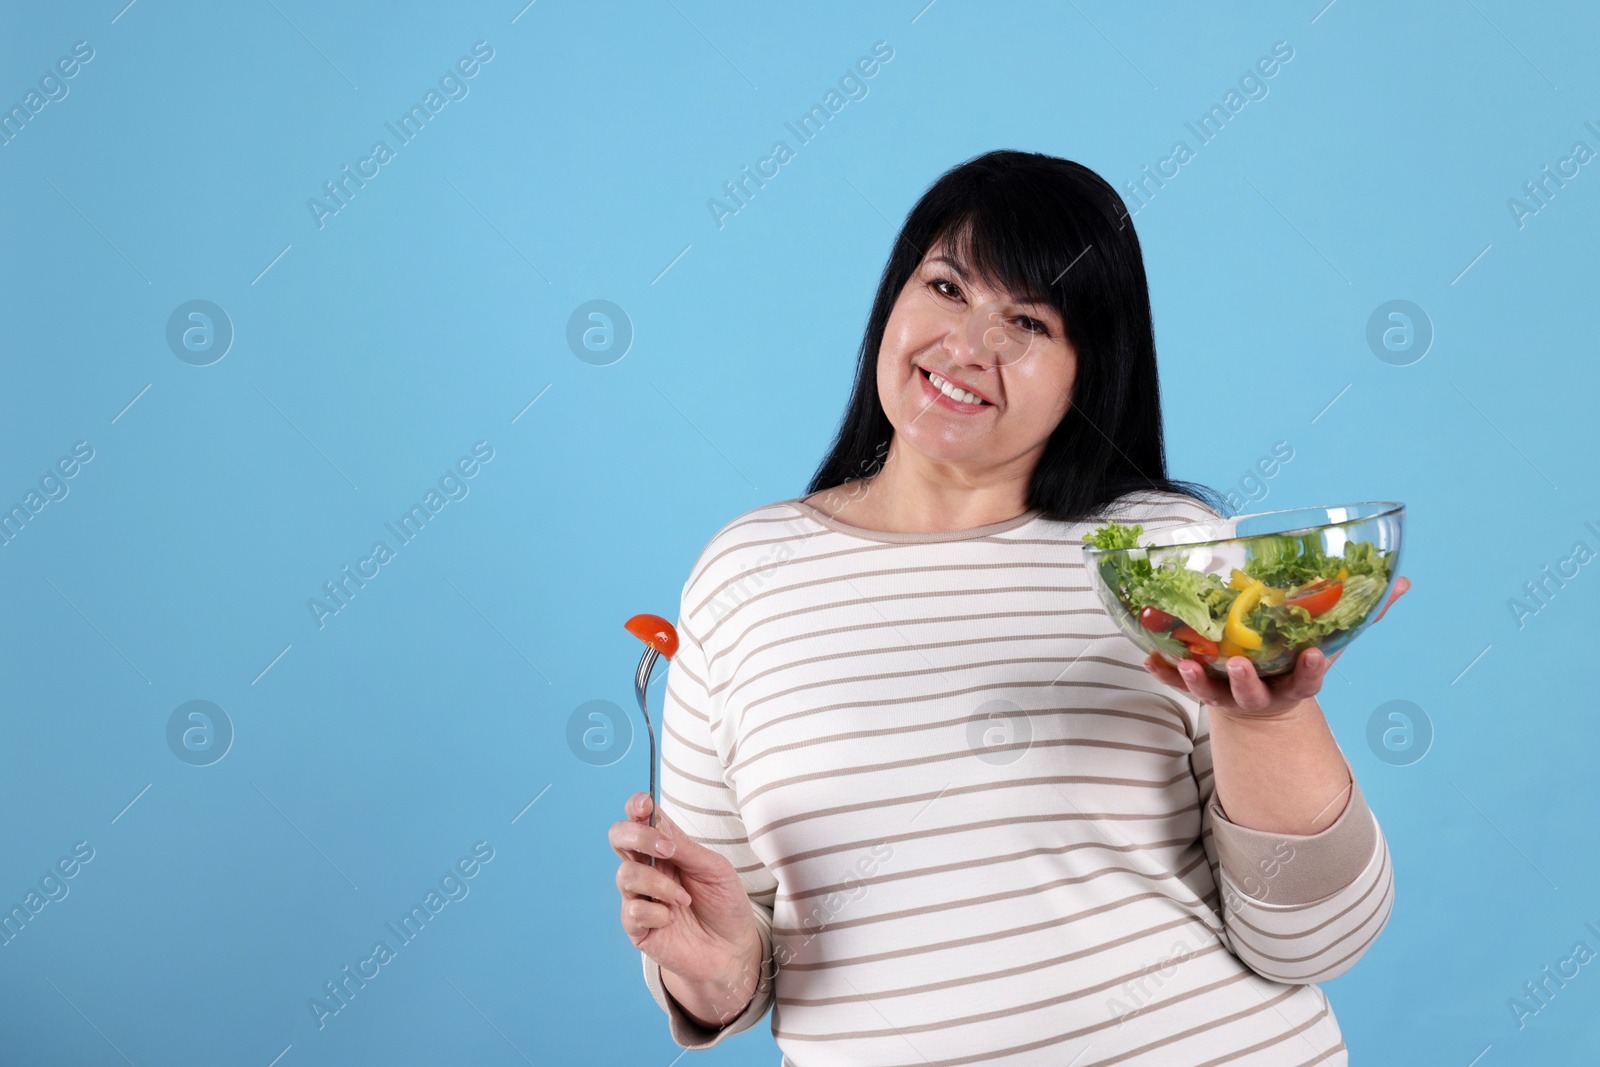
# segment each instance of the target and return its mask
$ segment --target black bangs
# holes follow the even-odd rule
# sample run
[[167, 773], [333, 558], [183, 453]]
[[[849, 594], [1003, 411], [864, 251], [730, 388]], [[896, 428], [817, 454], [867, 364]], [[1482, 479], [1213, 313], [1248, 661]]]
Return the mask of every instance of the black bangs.
[[934, 243], [942, 243], [963, 268], [974, 273], [989, 287], [1006, 293], [1016, 300], [1054, 305], [1064, 312], [1064, 280], [1068, 270], [1081, 255], [1089, 243], [1077, 237], [1068, 219], [1027, 219], [1007, 206], [1013, 200], [1003, 182], [995, 181], [986, 198], [978, 201], [969, 211], [949, 221]]
[[876, 370], [879, 350], [894, 303], [925, 258], [938, 246], [991, 289], [1016, 299], [1053, 306], [1060, 314], [1077, 360], [1070, 407], [1047, 441], [1030, 481], [1028, 505], [1061, 522], [1094, 518], [1121, 495], [1138, 490], [1174, 491], [1222, 512], [1225, 500], [1212, 488], [1167, 477], [1151, 306], [1140, 244], [1122, 199], [1102, 177], [1077, 162], [1037, 153], [999, 149], [970, 159], [942, 174], [910, 209], [881, 274], [858, 355], [854, 386], [832, 446], [809, 483], [805, 496], [871, 476], [880, 468], [894, 432], [878, 398]]

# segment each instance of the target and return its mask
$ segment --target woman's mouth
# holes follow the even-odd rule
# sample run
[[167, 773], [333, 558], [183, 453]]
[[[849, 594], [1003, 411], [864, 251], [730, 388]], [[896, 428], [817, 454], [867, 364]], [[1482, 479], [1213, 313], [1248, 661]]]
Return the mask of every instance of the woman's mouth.
[[[995, 405], [982, 401], [972, 403], [950, 396], [934, 382], [930, 372], [920, 366], [916, 368], [923, 390], [933, 402], [954, 411], [970, 414], [992, 409]], [[956, 389], [940, 377], [939, 382], [943, 384], [945, 389]], [[963, 395], [969, 395], [966, 390], [958, 390]]]

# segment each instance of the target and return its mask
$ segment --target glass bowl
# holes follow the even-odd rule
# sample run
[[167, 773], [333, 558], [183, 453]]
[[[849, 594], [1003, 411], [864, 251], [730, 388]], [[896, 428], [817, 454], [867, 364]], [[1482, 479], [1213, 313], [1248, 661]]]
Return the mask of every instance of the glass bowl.
[[1086, 537], [1083, 554], [1090, 581], [1109, 614], [1133, 643], [1173, 664], [1193, 658], [1214, 678], [1224, 679], [1229, 655], [1246, 655], [1263, 678], [1290, 673], [1301, 650], [1315, 646], [1330, 658], [1363, 632], [1389, 596], [1399, 572], [1404, 504], [1378, 501], [1255, 513], [1166, 527], [1145, 534], [1139, 526], [1108, 522]]

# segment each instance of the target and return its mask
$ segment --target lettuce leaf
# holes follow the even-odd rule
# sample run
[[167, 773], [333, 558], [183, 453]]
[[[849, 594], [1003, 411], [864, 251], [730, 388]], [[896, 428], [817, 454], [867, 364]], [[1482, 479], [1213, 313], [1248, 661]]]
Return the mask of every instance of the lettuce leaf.
[[[1342, 565], [1353, 575], [1371, 575], [1381, 579], [1387, 584], [1390, 555], [1377, 549], [1375, 545], [1369, 542], [1347, 542], [1344, 547], [1344, 557]], [[1332, 573], [1337, 574], [1337, 566]]]
[[[1154, 567], [1146, 557], [1111, 556], [1102, 561], [1102, 568], [1114, 572], [1114, 583], [1134, 614], [1146, 606], [1153, 606], [1177, 618], [1211, 640], [1221, 640], [1224, 615], [1236, 592], [1216, 575], [1204, 574], [1171, 564]], [[1101, 549], [1137, 548], [1142, 525], [1127, 526], [1111, 521], [1084, 538], [1086, 543]]]
[[[1133, 587], [1150, 575], [1152, 567], [1144, 556], [1133, 557], [1124, 554], [1106, 557], [1100, 561], [1102, 577], [1126, 599]], [[1109, 522], [1085, 537], [1085, 544], [1104, 550], [1111, 550], [1137, 547], [1137, 540], [1142, 531], [1141, 525], [1124, 526], [1115, 522]]]
[[1237, 592], [1215, 575], [1164, 564], [1135, 584], [1129, 591], [1131, 601], [1141, 607], [1147, 605], [1156, 607], [1181, 620], [1202, 635], [1214, 641], [1221, 640], [1227, 609]]
[[1288, 605], [1260, 608], [1257, 613], [1261, 620], [1260, 628], [1264, 634], [1280, 635], [1293, 646], [1297, 647], [1358, 626], [1381, 598], [1388, 584], [1387, 579], [1369, 574], [1350, 574], [1343, 582], [1343, 593], [1331, 609], [1313, 618], [1304, 608]]
[[1114, 521], [1108, 521], [1105, 525], [1098, 528], [1084, 538], [1085, 543], [1102, 550], [1110, 550], [1139, 547], [1137, 541], [1143, 530], [1140, 524], [1125, 526]]
[[1330, 562], [1322, 547], [1322, 536], [1318, 531], [1295, 535], [1287, 534], [1260, 536], [1249, 541], [1247, 547], [1249, 558], [1242, 569], [1248, 576], [1262, 580], [1269, 587], [1288, 589], [1305, 583], [1325, 574], [1337, 573], [1338, 565], [1334, 565], [1331, 572], [1327, 570]]

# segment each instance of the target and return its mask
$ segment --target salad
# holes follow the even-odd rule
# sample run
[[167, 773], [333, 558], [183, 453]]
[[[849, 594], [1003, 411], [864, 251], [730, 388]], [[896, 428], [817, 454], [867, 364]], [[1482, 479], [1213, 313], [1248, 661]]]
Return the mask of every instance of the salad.
[[[1319, 532], [1249, 537], [1244, 569], [1234, 568], [1228, 580], [1171, 563], [1154, 566], [1149, 560], [1119, 553], [1102, 559], [1102, 577], [1156, 648], [1170, 660], [1189, 657], [1220, 668], [1231, 655], [1246, 655], [1261, 672], [1290, 669], [1298, 651], [1359, 626], [1388, 587], [1393, 554], [1366, 542], [1345, 542], [1342, 556], [1327, 556]], [[1142, 526], [1108, 521], [1085, 538], [1085, 543], [1101, 550], [1137, 548]]]

